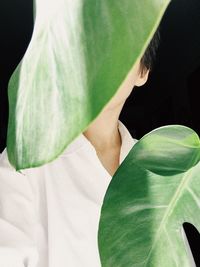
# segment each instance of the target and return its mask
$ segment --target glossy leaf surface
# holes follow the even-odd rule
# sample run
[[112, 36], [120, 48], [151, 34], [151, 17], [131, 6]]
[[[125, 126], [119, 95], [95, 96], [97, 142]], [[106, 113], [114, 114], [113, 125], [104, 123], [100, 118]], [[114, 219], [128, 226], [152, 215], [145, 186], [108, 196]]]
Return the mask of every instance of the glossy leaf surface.
[[109, 267], [113, 266], [118, 267], [186, 267], [195, 266], [182, 226], [183, 222], [188, 222], [192, 224], [200, 231], [200, 143], [198, 135], [192, 129], [182, 126], [173, 125], [161, 127], [149, 133], [135, 144], [112, 178], [106, 193], [101, 212], [98, 235], [99, 249], [102, 263], [102, 267]]
[[10, 79], [9, 86], [9, 120], [7, 142], [8, 159], [17, 170], [26, 168], [39, 166], [51, 161], [61, 154], [66, 147], [82, 132], [87, 128], [113, 96], [124, 80], [138, 58], [142, 55], [155, 31], [170, 0], [118, 0], [35, 0], [35, 24], [32, 38], [25, 55]]

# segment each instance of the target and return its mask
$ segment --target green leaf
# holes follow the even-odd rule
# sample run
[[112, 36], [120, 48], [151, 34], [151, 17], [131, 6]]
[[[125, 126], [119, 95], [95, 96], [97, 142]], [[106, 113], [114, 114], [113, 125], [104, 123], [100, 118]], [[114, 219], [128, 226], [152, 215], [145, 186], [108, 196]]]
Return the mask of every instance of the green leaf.
[[35, 10], [35, 24], [32, 38], [25, 55], [10, 79], [9, 86], [9, 120], [7, 142], [7, 148], [9, 161], [17, 170], [42, 165], [53, 160], [62, 153], [65, 148], [94, 120], [117, 91], [136, 61], [144, 52], [159, 23], [170, 0], [124, 0], [120, 1], [112, 0], [49, 0], [36, 0], [34, 4]]
[[185, 238], [182, 226], [183, 222], [188, 222], [194, 225], [200, 233], [200, 141], [198, 136], [194, 131], [187, 127], [174, 125], [159, 128], [149, 133], [136, 143], [116, 172], [111, 181], [105, 195], [102, 207], [99, 225], [98, 240], [101, 261], [103, 267], [159, 267], [187, 267], [192, 266], [193, 260]]

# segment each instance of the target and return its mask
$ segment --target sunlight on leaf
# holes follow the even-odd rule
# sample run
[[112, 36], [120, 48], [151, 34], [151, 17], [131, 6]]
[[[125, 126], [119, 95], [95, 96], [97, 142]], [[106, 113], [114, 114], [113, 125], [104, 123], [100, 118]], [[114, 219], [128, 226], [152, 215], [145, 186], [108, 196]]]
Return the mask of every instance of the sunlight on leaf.
[[117, 91], [136, 61], [144, 52], [159, 23], [170, 0], [125, 0], [121, 1], [109, 0], [96, 1], [92, 0], [36, 0], [34, 4], [35, 8], [35, 24], [32, 38], [25, 55], [10, 79], [8, 92], [9, 96], [9, 120], [7, 142], [8, 159], [17, 170], [26, 168], [40, 166], [57, 158], [77, 136], [87, 128]]
[[112, 178], [104, 198], [99, 225], [98, 240], [100, 255], [103, 267], [117, 266], [118, 267], [155, 267], [159, 266], [164, 267], [190, 267], [195, 266], [183, 229], [182, 224], [187, 221], [195, 226], [200, 233], [200, 141], [198, 135], [192, 130], [184, 126], [173, 125], [158, 128], [146, 135], [135, 144]]

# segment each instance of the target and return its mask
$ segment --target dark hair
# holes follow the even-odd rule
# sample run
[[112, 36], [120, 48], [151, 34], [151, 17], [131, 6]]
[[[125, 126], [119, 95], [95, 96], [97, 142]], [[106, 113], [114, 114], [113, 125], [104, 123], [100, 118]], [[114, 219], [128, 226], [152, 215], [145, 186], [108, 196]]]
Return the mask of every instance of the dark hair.
[[159, 45], [160, 39], [160, 32], [159, 27], [154, 34], [151, 40], [142, 57], [140, 61], [141, 65], [141, 72], [142, 72], [146, 70], [152, 70], [155, 62], [156, 57], [156, 53]]

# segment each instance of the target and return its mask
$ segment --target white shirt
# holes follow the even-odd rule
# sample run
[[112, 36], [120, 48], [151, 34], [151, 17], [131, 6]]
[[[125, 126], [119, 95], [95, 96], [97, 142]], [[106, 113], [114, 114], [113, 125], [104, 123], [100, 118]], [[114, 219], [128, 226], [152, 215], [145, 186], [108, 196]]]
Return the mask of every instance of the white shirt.
[[[102, 164], [97, 155], [94, 147], [84, 135], [80, 134], [66, 149], [57, 159], [40, 167], [22, 170], [21, 173], [15, 171], [8, 161], [6, 150], [3, 151], [0, 160], [0, 267], [99, 267], [101, 266], [98, 248], [98, 225], [100, 217], [101, 208], [107, 188], [112, 178]], [[122, 140], [122, 144], [120, 154], [120, 165], [125, 158], [130, 150], [136, 142], [132, 137], [128, 130], [122, 122], [118, 120], [119, 124], [118, 126]]]

